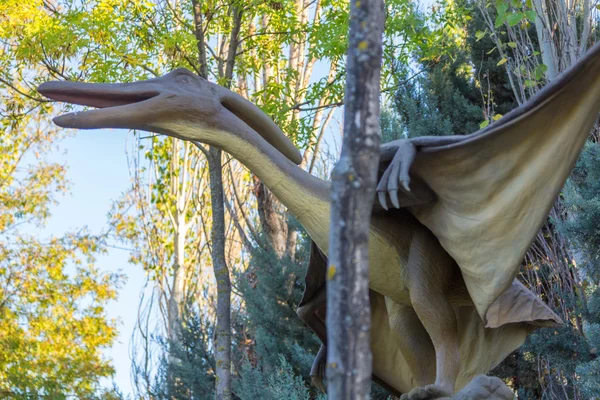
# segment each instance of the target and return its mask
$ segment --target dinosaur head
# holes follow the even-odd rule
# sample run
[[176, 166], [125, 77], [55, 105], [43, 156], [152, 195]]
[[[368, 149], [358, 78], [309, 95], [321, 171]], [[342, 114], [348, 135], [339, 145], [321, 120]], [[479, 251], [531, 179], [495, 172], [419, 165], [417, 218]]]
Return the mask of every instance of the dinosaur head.
[[38, 87], [38, 91], [44, 96], [59, 101], [97, 108], [92, 110], [70, 113], [56, 117], [53, 122], [64, 128], [88, 129], [115, 128], [144, 130], [168, 135], [184, 139], [216, 144], [225, 135], [234, 135], [250, 128], [296, 164], [301, 162], [301, 156], [292, 143], [269, 117], [255, 105], [242, 97], [224, 88], [212, 83], [185, 69], [180, 68], [158, 78], [131, 83], [99, 84], [59, 81], [46, 82]]

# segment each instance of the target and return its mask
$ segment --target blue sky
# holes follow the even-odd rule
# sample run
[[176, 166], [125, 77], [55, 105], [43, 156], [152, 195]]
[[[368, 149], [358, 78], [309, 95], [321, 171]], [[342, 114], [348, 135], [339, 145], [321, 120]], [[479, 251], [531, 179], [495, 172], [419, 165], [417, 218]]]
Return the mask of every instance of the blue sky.
[[[86, 225], [92, 233], [98, 233], [107, 227], [107, 215], [113, 202], [128, 188], [130, 181], [126, 152], [127, 140], [131, 138], [131, 134], [124, 130], [96, 130], [92, 131], [76, 131], [75, 135], [60, 142], [59, 151], [54, 151], [50, 156], [50, 160], [68, 164], [68, 178], [72, 182], [71, 194], [60, 199], [60, 204], [52, 209], [52, 215], [46, 228], [38, 234], [43, 237], [49, 235], [59, 236], [67, 232], [77, 230]], [[130, 373], [129, 344], [135, 321], [140, 295], [144, 281], [144, 273], [141, 268], [128, 263], [129, 255], [127, 251], [109, 247], [108, 254], [99, 257], [96, 264], [101, 271], [121, 272], [127, 276], [127, 281], [119, 292], [118, 301], [109, 303], [108, 310], [109, 317], [119, 319], [119, 335], [114, 347], [106, 352], [106, 357], [112, 359], [116, 370], [115, 382], [125, 394], [131, 393]]]

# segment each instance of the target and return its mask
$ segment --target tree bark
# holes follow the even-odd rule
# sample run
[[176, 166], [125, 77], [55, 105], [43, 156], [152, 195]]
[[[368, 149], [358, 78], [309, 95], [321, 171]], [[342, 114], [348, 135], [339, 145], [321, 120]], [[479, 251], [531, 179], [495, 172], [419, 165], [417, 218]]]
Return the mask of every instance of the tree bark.
[[209, 151], [208, 161], [209, 167], [212, 211], [212, 228], [211, 232], [212, 252], [211, 251], [213, 268], [217, 284], [217, 311], [216, 340], [215, 358], [216, 364], [216, 400], [231, 400], [231, 375], [230, 371], [231, 359], [231, 283], [225, 255], [225, 229], [222, 173], [221, 150], [211, 147]]
[[557, 62], [554, 49], [554, 45], [552, 39], [552, 33], [549, 27], [550, 24], [547, 16], [545, 0], [534, 0], [533, 3], [536, 14], [535, 25], [543, 63], [547, 66], [547, 70], [545, 74], [548, 81], [553, 81], [557, 75]]
[[352, 0], [350, 4], [349, 48], [347, 55], [347, 75], [345, 96], [344, 137], [341, 157], [333, 172], [332, 211], [327, 278], [327, 308], [328, 344], [327, 365], [328, 393], [331, 399], [367, 399], [369, 395], [372, 365], [372, 356], [370, 346], [370, 328], [371, 318], [368, 287], [368, 247], [371, 211], [375, 195], [380, 138], [379, 117], [380, 74], [382, 51], [382, 32], [384, 24], [384, 5], [382, 0]]
[[257, 199], [258, 212], [261, 225], [266, 233], [269, 241], [278, 258], [282, 258], [285, 255], [288, 248], [288, 228], [286, 212], [283, 206], [275, 196], [270, 192], [266, 186], [255, 177], [254, 180], [254, 193]]
[[194, 17], [194, 33], [197, 41], [199, 72], [202, 77], [207, 78], [208, 76], [208, 68], [206, 54], [206, 49], [204, 40], [204, 33], [202, 11], [202, 4], [197, 0], [192, 0], [193, 11]]
[[[207, 156], [209, 170], [212, 213], [212, 227], [211, 234], [212, 252], [211, 252], [213, 268], [217, 284], [217, 312], [215, 362], [216, 366], [216, 400], [232, 400], [231, 379], [231, 282], [225, 254], [225, 218], [224, 195], [222, 173], [222, 151], [210, 146]], [[224, 73], [226, 81], [226, 87], [230, 88], [233, 77], [235, 62], [239, 41], [239, 35], [242, 18], [242, 10], [236, 6], [231, 6], [232, 25]], [[201, 3], [197, 0], [192, 0], [194, 15], [194, 25], [197, 42], [200, 71], [204, 78], [208, 78], [208, 70], [204, 37]]]

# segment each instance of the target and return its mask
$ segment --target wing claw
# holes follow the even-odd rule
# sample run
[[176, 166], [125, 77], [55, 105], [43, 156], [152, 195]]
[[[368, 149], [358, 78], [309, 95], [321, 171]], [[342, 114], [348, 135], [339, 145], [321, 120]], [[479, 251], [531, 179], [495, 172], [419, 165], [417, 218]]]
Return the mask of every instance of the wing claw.
[[401, 208], [400, 205], [398, 197], [398, 190], [396, 189], [394, 189], [389, 191], [390, 198], [394, 207], [398, 208], [399, 209]]
[[410, 192], [410, 188], [409, 186], [410, 182], [410, 178], [403, 179], [401, 178], [400, 182], [402, 186], [406, 192]]
[[395, 153], [392, 159], [381, 178], [377, 188], [379, 201], [384, 209], [388, 210], [386, 195], [387, 193], [390, 197], [393, 207], [400, 209], [401, 205], [398, 194], [398, 190], [408, 193], [410, 192], [410, 176], [409, 172], [416, 155], [416, 148], [409, 138], [386, 144], [388, 153], [392, 148]]
[[388, 207], [386, 199], [386, 193], [382, 191], [378, 191], [378, 198], [381, 205], [387, 212], [388, 208]]

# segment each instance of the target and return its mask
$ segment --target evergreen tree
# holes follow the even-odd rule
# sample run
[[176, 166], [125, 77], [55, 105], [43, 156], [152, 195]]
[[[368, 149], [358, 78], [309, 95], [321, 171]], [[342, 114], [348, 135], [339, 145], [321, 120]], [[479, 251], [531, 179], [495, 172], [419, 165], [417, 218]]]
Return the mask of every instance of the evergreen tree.
[[182, 317], [182, 324], [178, 340], [174, 341], [162, 341], [163, 354], [161, 354], [160, 364], [153, 390], [153, 397], [157, 400], [214, 400], [215, 375], [214, 377], [215, 365], [214, 355], [209, 338], [213, 337], [214, 327], [204, 321], [200, 312], [192, 303], [188, 303], [184, 310]]
[[252, 251], [250, 264], [246, 272], [238, 277], [239, 289], [246, 306], [244, 317], [245, 335], [252, 338], [252, 348], [248, 350], [237, 382], [234, 389], [236, 395], [243, 399], [252, 399], [256, 398], [275, 399], [282, 398], [280, 393], [289, 393], [291, 397], [285, 398], [311, 398], [309, 393], [316, 393], [310, 386], [309, 374], [313, 359], [318, 350], [319, 344], [317, 337], [298, 318], [295, 311], [302, 296], [304, 285], [304, 276], [308, 260], [308, 238], [304, 235], [299, 245], [295, 261], [286, 256], [279, 258], [263, 236], [256, 239], [257, 245]]
[[477, 91], [473, 82], [470, 78], [471, 69], [464, 54], [454, 60], [444, 63], [440, 63], [430, 69], [427, 74], [422, 74], [413, 80], [408, 80], [405, 85], [399, 87], [395, 96], [395, 105], [403, 123], [408, 137], [427, 136], [438, 136], [460, 134], [467, 134], [476, 131], [484, 118], [481, 107], [472, 98]]

